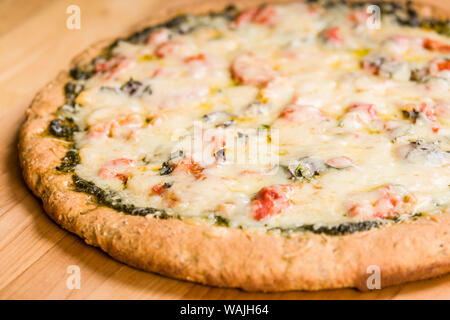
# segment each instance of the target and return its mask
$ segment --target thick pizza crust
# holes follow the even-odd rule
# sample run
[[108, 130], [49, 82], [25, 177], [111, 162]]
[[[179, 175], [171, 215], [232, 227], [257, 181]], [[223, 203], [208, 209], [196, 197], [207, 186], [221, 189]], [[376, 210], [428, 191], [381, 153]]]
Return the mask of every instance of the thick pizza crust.
[[[49, 122], [54, 118], [53, 114], [64, 101], [63, 86], [69, 79], [68, 71], [64, 71], [38, 94], [27, 111], [27, 118], [20, 131], [19, 155], [25, 181], [36, 196], [42, 199], [44, 209], [55, 222], [84, 239], [89, 244], [99, 247], [117, 260], [142, 269], [176, 278], [222, 287], [236, 287], [251, 291], [313, 290], [352, 287], [367, 291], [367, 280], [372, 273], [367, 267], [374, 265], [380, 267], [381, 287], [433, 277], [450, 272], [450, 212], [431, 218], [422, 217], [417, 220], [342, 236], [332, 236], [308, 233], [299, 233], [289, 237], [265, 233], [257, 233], [219, 226], [189, 223], [174, 219], [165, 220], [128, 215], [97, 205], [93, 196], [73, 191], [72, 175], [59, 173], [55, 168], [67, 150], [68, 143], [46, 134]], [[76, 58], [76, 62], [87, 61], [98, 55], [105, 42], [91, 48]], [[223, 3], [209, 3], [195, 8], [197, 12], [223, 8]], [[157, 23], [170, 17], [174, 12], [166, 12], [145, 23]]]

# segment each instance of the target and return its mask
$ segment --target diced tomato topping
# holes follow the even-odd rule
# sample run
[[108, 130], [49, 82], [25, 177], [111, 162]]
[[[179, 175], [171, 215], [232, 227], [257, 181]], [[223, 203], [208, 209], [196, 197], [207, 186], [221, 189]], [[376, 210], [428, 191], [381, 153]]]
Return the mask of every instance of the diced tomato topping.
[[240, 14], [239, 14], [233, 22], [235, 26], [240, 26], [251, 21], [256, 14], [258, 10], [257, 8], [251, 8], [246, 10], [245, 10]]
[[355, 129], [353, 130], [359, 129], [379, 123], [379, 120], [375, 106], [373, 104], [357, 103], [349, 107], [347, 111], [342, 118], [341, 123], [342, 126], [348, 129]]
[[431, 121], [436, 121], [436, 117], [434, 114], [434, 109], [429, 105], [425, 103], [422, 103], [419, 107], [419, 111], [426, 115], [427, 118]]
[[155, 55], [156, 53], [157, 57], [162, 58], [172, 55], [180, 51], [180, 49], [184, 46], [182, 42], [174, 41], [168, 41], [161, 43], [155, 50]]
[[[434, 107], [424, 102], [418, 106], [411, 104], [405, 106], [405, 110], [409, 113], [416, 113], [420, 112], [424, 115], [425, 115], [427, 119], [433, 122], [435, 122], [437, 119], [436, 115], [436, 111], [442, 111], [441, 108], [442, 108], [440, 104], [439, 104], [435, 107]], [[412, 117], [412, 122], [415, 123], [416, 121], [416, 117]]]
[[348, 213], [350, 217], [363, 216], [361, 217], [386, 218], [391, 218], [403, 214], [411, 213], [414, 207], [417, 203], [417, 200], [415, 196], [411, 194], [404, 194], [395, 190], [392, 186], [388, 185], [379, 188], [373, 191], [376, 197], [375, 201], [371, 203], [363, 202], [352, 205], [349, 209]]
[[256, 220], [262, 220], [269, 217], [280, 214], [282, 211], [290, 206], [290, 201], [288, 195], [293, 189], [293, 185], [272, 185], [274, 186], [265, 187], [260, 190], [256, 195], [254, 200], [251, 203], [251, 209], [253, 213], [253, 218]]
[[423, 47], [429, 50], [435, 51], [446, 52], [450, 52], [450, 44], [446, 44], [437, 40], [429, 39], [430, 38], [427, 38], [423, 39]]
[[131, 159], [125, 158], [119, 158], [117, 159], [112, 160], [108, 163], [111, 164], [113, 166], [131, 166], [135, 164], [136, 162], [136, 161]]
[[209, 141], [210, 141], [210, 143], [207, 148], [211, 148], [211, 154], [214, 155], [220, 150], [221, 150], [222, 148], [223, 150], [227, 143], [225, 134], [218, 133], [216, 134], [214, 134]]
[[101, 73], [103, 73], [109, 71], [116, 65], [121, 61], [126, 59], [126, 57], [122, 55], [117, 55], [113, 57], [112, 56], [109, 60], [103, 61], [99, 61], [95, 62], [94, 67], [96, 72]]
[[105, 78], [108, 80], [113, 78], [119, 73], [126, 68], [132, 64], [132, 60], [130, 59], [124, 59], [119, 62], [110, 70], [109, 75]]
[[134, 160], [125, 158], [118, 158], [120, 159], [115, 159], [108, 162], [101, 168], [99, 169], [98, 173], [101, 178], [105, 179], [109, 179], [113, 178], [118, 179], [125, 183], [127, 182], [129, 175], [127, 172], [129, 168], [135, 166], [136, 162]]
[[98, 173], [100, 177], [105, 179], [116, 178], [120, 180], [125, 183], [126, 183], [128, 179], [128, 176], [129, 175], [116, 172], [114, 169], [108, 168], [101, 168]]
[[348, 16], [348, 20], [354, 24], [355, 25], [357, 25], [365, 23], [370, 16], [365, 10], [358, 10], [360, 11], [355, 11], [350, 13]]
[[232, 23], [236, 26], [240, 26], [246, 23], [252, 22], [264, 25], [271, 25], [275, 22], [276, 14], [276, 8], [272, 5], [266, 5], [259, 8], [252, 8], [245, 10], [240, 14], [238, 16]]
[[256, 13], [253, 19], [254, 22], [257, 23], [264, 25], [271, 25], [273, 24], [276, 17], [276, 8], [272, 5], [266, 5], [259, 9]]
[[333, 43], [338, 44], [340, 44], [342, 41], [343, 40], [341, 35], [340, 32], [340, 27], [336, 26], [332, 27], [321, 32], [322, 36]]
[[277, 76], [277, 72], [271, 67], [269, 63], [262, 59], [256, 56], [251, 52], [247, 52], [236, 57], [233, 62], [231, 68], [232, 73], [236, 79], [244, 84], [255, 85], [259, 86], [265, 84], [270, 81]]
[[140, 117], [136, 114], [129, 114], [127, 115], [121, 115], [114, 119], [108, 121], [97, 123], [89, 128], [88, 135], [91, 138], [102, 138], [115, 137], [119, 135], [122, 130], [126, 132], [127, 138], [130, 138], [134, 133], [136, 129], [142, 126], [142, 121]]
[[214, 135], [211, 140], [214, 144], [216, 149], [220, 149], [226, 146], [226, 141], [225, 136], [221, 134], [216, 134], [218, 135]]
[[101, 73], [106, 75], [106, 79], [108, 80], [113, 78], [114, 77], [120, 72], [132, 64], [133, 60], [122, 55], [118, 55], [113, 57], [106, 61], [100, 62], [96, 62], [94, 66], [97, 73]]
[[197, 163], [191, 158], [185, 158], [176, 165], [174, 172], [182, 172], [186, 174], [192, 175], [197, 179], [204, 179], [205, 177], [203, 173], [204, 169], [201, 165]]
[[106, 61], [104, 62], [96, 62], [94, 66], [96, 71], [102, 73], [110, 69], [111, 65], [112, 65], [110, 61]]
[[393, 216], [397, 207], [401, 201], [400, 195], [393, 193], [390, 186], [386, 186], [379, 189], [381, 195], [374, 205], [374, 209], [375, 211], [373, 215], [374, 217], [383, 218], [389, 217]]
[[437, 63], [437, 67], [439, 71], [450, 70], [450, 61], [445, 61]]
[[205, 61], [205, 55], [201, 53], [196, 55], [186, 57], [183, 61], [187, 63], [195, 61]]
[[168, 185], [166, 183], [163, 183], [155, 185], [152, 188], [152, 192], [156, 194], [160, 195], [165, 192], [168, 188]]

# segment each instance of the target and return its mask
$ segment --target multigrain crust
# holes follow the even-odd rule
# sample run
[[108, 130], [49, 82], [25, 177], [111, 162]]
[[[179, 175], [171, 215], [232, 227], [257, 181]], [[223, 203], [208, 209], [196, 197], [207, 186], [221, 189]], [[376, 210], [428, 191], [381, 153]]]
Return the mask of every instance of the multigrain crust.
[[[27, 118], [20, 131], [19, 156], [25, 181], [36, 196], [42, 199], [44, 209], [55, 222], [84, 239], [89, 244], [99, 247], [115, 259], [138, 268], [176, 278], [222, 287], [235, 287], [250, 291], [314, 290], [349, 287], [368, 290], [367, 281], [372, 271], [367, 267], [374, 265], [381, 269], [381, 287], [434, 277], [450, 272], [450, 218], [449, 211], [437, 216], [420, 218], [402, 223], [341, 236], [334, 236], [305, 232], [287, 236], [242, 230], [205, 224], [194, 224], [175, 219], [164, 220], [139, 216], [126, 215], [98, 204], [93, 196], [74, 191], [71, 175], [58, 172], [55, 168], [66, 152], [69, 143], [46, 134], [49, 123], [54, 117], [54, 113], [64, 101], [63, 86], [70, 78], [67, 71], [63, 71], [36, 96], [27, 112]], [[73, 63], [88, 61], [97, 55], [106, 43], [102, 41], [77, 57]], [[196, 6], [195, 13], [223, 8], [223, 2], [209, 2]], [[173, 15], [172, 11], [162, 13], [147, 21], [146, 25], [163, 21]], [[241, 1], [240, 6], [253, 5], [256, 1]], [[432, 13], [428, 7], [420, 6], [422, 12]]]

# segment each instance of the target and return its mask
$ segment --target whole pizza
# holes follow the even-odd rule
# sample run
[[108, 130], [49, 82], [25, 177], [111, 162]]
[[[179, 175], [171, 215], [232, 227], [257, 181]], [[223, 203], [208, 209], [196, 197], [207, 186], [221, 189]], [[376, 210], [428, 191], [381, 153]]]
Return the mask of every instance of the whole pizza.
[[246, 6], [243, 0], [240, 10], [233, 5], [221, 10], [212, 2], [189, 13], [170, 17], [165, 14], [155, 16], [148, 27], [107, 45], [96, 45], [78, 57], [69, 71], [64, 71], [35, 97], [20, 134], [19, 154], [25, 180], [55, 222], [124, 263], [153, 272], [210, 285], [261, 291], [304, 290], [350, 287], [370, 290], [370, 277], [378, 274], [380, 287], [442, 275], [450, 271], [450, 21], [430, 7], [396, 2], [293, 2]]

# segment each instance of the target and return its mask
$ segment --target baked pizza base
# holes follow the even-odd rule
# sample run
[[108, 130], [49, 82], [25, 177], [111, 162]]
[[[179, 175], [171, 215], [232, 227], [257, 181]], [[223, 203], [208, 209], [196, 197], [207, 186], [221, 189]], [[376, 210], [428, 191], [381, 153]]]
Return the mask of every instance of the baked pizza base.
[[[235, 287], [250, 291], [314, 290], [349, 287], [367, 291], [368, 267], [374, 265], [380, 267], [381, 287], [438, 276], [450, 272], [450, 215], [446, 211], [442, 215], [426, 216], [401, 223], [345, 235], [336, 236], [306, 232], [288, 236], [248, 231], [206, 224], [196, 224], [174, 219], [165, 220], [124, 214], [98, 204], [93, 196], [74, 191], [71, 175], [63, 174], [55, 169], [67, 150], [69, 143], [46, 134], [49, 122], [54, 119], [54, 113], [64, 102], [64, 85], [71, 79], [67, 71], [62, 71], [55, 80], [50, 83], [36, 96], [27, 112], [27, 118], [20, 131], [19, 155], [25, 181], [36, 196], [42, 199], [44, 209], [54, 221], [69, 231], [78, 235], [91, 245], [97, 246], [114, 258], [131, 266], [176, 278], [222, 287]], [[102, 42], [85, 51], [74, 60], [73, 64], [90, 61], [108, 42]], [[224, 2], [210, 2], [196, 6], [193, 13], [200, 13], [223, 8]], [[160, 13], [144, 24], [148, 25], [161, 22], [173, 16], [173, 11]], [[240, 1], [239, 7], [254, 5], [256, 1]]]

